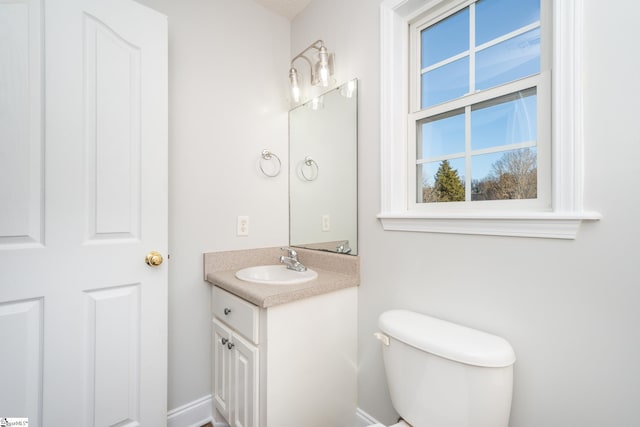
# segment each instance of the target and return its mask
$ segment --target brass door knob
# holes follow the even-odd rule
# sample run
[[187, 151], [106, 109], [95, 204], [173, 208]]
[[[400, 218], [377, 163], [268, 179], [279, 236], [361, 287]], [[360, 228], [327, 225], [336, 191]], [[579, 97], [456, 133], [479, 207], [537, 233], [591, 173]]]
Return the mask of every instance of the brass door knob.
[[152, 267], [158, 266], [162, 264], [163, 262], [163, 258], [161, 254], [159, 252], [155, 251], [151, 251], [146, 255], [145, 260], [146, 264]]

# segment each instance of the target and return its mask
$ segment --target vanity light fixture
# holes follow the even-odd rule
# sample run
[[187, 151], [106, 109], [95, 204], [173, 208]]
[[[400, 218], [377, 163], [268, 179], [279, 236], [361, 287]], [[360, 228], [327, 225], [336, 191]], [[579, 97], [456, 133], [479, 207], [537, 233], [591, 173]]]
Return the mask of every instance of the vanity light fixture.
[[[317, 40], [292, 59], [290, 65], [289, 76], [291, 87], [293, 102], [299, 102], [301, 98], [301, 93], [299, 73], [294, 66], [294, 62], [299, 59], [303, 59], [309, 64], [311, 76], [310, 81], [312, 86], [321, 86], [325, 87], [329, 85], [329, 80], [334, 72], [334, 54], [328, 52], [322, 40]], [[304, 54], [311, 49], [318, 50], [318, 58], [315, 64]]]

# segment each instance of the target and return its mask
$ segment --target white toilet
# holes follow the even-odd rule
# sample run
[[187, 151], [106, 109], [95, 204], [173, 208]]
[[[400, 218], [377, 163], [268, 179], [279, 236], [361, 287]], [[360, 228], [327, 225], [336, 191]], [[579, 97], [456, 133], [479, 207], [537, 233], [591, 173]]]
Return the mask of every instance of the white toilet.
[[382, 332], [374, 335], [383, 342], [383, 357], [392, 404], [403, 420], [393, 426], [428, 427], [508, 427], [512, 393], [514, 352], [510, 344], [500, 337], [421, 314], [403, 310], [393, 310], [382, 313], [379, 319], [379, 327]]

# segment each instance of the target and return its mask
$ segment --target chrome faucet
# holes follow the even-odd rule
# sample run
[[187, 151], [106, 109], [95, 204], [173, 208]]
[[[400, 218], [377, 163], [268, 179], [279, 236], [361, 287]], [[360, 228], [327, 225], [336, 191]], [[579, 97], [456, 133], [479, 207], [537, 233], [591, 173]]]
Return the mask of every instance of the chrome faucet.
[[280, 257], [280, 263], [284, 264], [288, 269], [300, 272], [306, 271], [307, 267], [300, 263], [297, 257], [297, 253], [294, 249], [290, 248], [280, 248], [284, 251], [287, 251], [288, 255], [284, 257], [284, 255]]
[[336, 247], [336, 251], [337, 253], [350, 254], [352, 250], [349, 246], [349, 244], [348, 240], [347, 240], [343, 242]]

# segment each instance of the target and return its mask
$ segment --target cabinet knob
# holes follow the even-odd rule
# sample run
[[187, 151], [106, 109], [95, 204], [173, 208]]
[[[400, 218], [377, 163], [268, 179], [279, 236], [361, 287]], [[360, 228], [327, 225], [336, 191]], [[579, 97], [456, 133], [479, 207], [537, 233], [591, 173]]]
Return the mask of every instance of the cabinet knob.
[[236, 345], [232, 342], [228, 342], [227, 344], [227, 348], [230, 350]]
[[224, 308], [224, 313], [225, 315], [229, 315], [230, 314], [232, 310], [229, 308]]
[[226, 338], [221, 338], [221, 343], [222, 345], [226, 345], [228, 341], [228, 339]]

